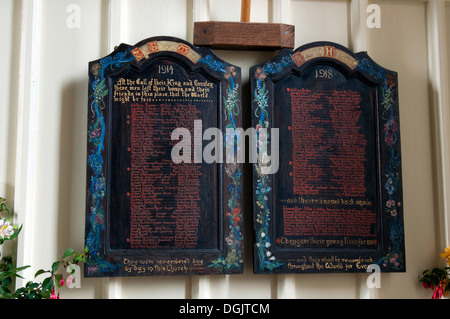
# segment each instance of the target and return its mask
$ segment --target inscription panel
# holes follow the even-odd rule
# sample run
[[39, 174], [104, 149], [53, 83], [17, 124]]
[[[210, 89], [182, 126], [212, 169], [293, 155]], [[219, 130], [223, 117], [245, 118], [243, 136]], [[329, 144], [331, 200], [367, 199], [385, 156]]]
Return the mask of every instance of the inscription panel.
[[[252, 86], [255, 98], [253, 104], [253, 126], [274, 127], [279, 129], [279, 170], [273, 174], [260, 174], [261, 166], [259, 162], [254, 165], [255, 217], [255, 273], [320, 272], [363, 272], [371, 264], [381, 264], [383, 271], [404, 271], [404, 250], [402, 214], [401, 208], [400, 155], [398, 132], [398, 111], [396, 73], [379, 67], [364, 53], [354, 54], [345, 48], [333, 43], [323, 42], [310, 44], [293, 51], [285, 50], [272, 60], [262, 65], [253, 67], [250, 71], [253, 75]], [[394, 144], [389, 134], [392, 123], [395, 128], [396, 139]]]
[[[199, 49], [180, 39], [164, 37], [157, 37], [142, 41], [133, 47], [122, 45], [107, 57], [90, 63], [90, 92], [89, 107], [92, 112], [89, 119], [87, 204], [86, 221], [86, 244], [89, 249], [89, 257], [85, 271], [85, 276], [176, 275], [241, 273], [242, 267], [241, 195], [227, 192], [230, 187], [240, 188], [240, 180], [229, 176], [227, 171], [240, 176], [241, 165], [234, 161], [203, 161], [203, 149], [211, 142], [203, 137], [203, 132], [210, 128], [221, 130], [231, 121], [240, 124], [239, 112], [227, 114], [223, 102], [231, 97], [222, 95], [232, 91], [237, 106], [240, 94], [240, 69], [219, 59], [207, 48]], [[225, 241], [231, 230], [234, 234], [233, 241]], [[236, 212], [232, 219], [226, 218], [231, 211]], [[225, 144], [217, 140], [216, 145]]]
[[[171, 130], [166, 131], [165, 126], [176, 127], [175, 123], [192, 131], [194, 120], [199, 119], [198, 109], [183, 105], [168, 105], [170, 110], [175, 113], [168, 119], [163, 116], [166, 105], [144, 105], [134, 104], [132, 108], [132, 121], [131, 186], [130, 203], [131, 207], [130, 220], [130, 247], [135, 248], [198, 248], [198, 230], [200, 215], [200, 180], [202, 174], [200, 165], [176, 164], [169, 158], [164, 158], [164, 154], [170, 154], [171, 147], [175, 145], [166, 139], [163, 147], [159, 147], [162, 138], [170, 136]], [[217, 202], [217, 197], [213, 192], [211, 202]], [[186, 115], [181, 119], [176, 119], [176, 115]], [[151, 145], [157, 140], [157, 145]]]
[[[138, 73], [130, 71], [123, 77], [110, 80], [114, 89], [113, 93], [111, 133], [116, 126], [124, 129], [120, 133], [125, 145], [118, 143], [111, 143], [111, 154], [119, 154], [126, 148], [123, 157], [111, 156], [111, 180], [112, 194], [119, 194], [127, 189], [125, 197], [111, 196], [115, 202], [111, 207], [110, 221], [110, 233], [126, 232], [128, 236], [114, 236], [110, 249], [219, 249], [218, 244], [218, 192], [208, 186], [220, 184], [217, 172], [217, 163], [206, 165], [194, 162], [193, 152], [189, 153], [190, 162], [175, 163], [172, 158], [172, 150], [179, 141], [171, 139], [172, 132], [178, 128], [186, 129], [194, 134], [194, 122], [202, 123], [198, 129], [201, 133], [204, 128], [219, 126], [217, 113], [209, 111], [217, 109], [217, 99], [218, 85], [199, 73], [191, 75], [181, 66], [167, 60], [159, 59]], [[202, 139], [196, 140], [191, 138], [191, 150], [203, 148]], [[125, 230], [126, 219], [120, 216], [125, 212], [128, 216], [128, 223]], [[203, 203], [200, 198], [208, 198]], [[117, 130], [109, 136], [118, 134]]]
[[[377, 230], [380, 225], [376, 212], [377, 174], [375, 124], [375, 111], [371, 103], [361, 103], [361, 100], [374, 101], [375, 90], [368, 86], [361, 85], [357, 79], [348, 80], [335, 68], [319, 65], [304, 72], [301, 77], [292, 74], [276, 85], [278, 94], [274, 94], [276, 99], [282, 100], [285, 93], [289, 102], [280, 104], [279, 108], [282, 118], [275, 117], [274, 125], [280, 128], [280, 135], [288, 137], [280, 152], [280, 165], [279, 176], [290, 176], [286, 178], [274, 178], [274, 189], [278, 191], [277, 196], [275, 218], [278, 238], [282, 248], [289, 248], [291, 240], [298, 243], [298, 239], [303, 239], [303, 248], [378, 248]], [[322, 244], [314, 241], [314, 235], [325, 239]], [[321, 88], [308, 88], [319, 81]], [[344, 82], [349, 88], [342, 87]], [[351, 242], [359, 243], [352, 246]]]

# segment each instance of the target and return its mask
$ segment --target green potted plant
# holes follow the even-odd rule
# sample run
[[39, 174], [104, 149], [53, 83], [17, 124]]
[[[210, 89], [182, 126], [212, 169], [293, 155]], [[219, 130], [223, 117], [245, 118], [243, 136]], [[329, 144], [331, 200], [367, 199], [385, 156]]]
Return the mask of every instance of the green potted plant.
[[[72, 265], [77, 265], [82, 262], [86, 261], [87, 247], [82, 251], [77, 252], [70, 248], [52, 264], [51, 269], [47, 270], [41, 269], [36, 272], [34, 278], [35, 279], [39, 276], [46, 275], [42, 282], [28, 281], [25, 286], [15, 289], [13, 280], [16, 278], [24, 278], [19, 275], [19, 272], [30, 267], [30, 266], [13, 267], [13, 263], [12, 256], [3, 256], [0, 262], [0, 299], [59, 299], [59, 289], [66, 285], [70, 285], [75, 269]], [[13, 217], [7, 206], [6, 200], [0, 196], [0, 247], [6, 240], [11, 240], [17, 237], [23, 226], [13, 225]], [[70, 272], [65, 271], [66, 277], [64, 278], [63, 270], [72, 269]]]

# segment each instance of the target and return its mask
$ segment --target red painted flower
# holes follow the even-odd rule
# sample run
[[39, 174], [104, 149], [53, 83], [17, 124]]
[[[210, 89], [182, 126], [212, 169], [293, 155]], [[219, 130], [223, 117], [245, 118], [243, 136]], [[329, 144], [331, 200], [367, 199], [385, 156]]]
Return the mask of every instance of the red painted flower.
[[392, 74], [388, 74], [387, 78], [386, 79], [387, 85], [392, 88], [393, 87], [395, 86], [395, 76]]

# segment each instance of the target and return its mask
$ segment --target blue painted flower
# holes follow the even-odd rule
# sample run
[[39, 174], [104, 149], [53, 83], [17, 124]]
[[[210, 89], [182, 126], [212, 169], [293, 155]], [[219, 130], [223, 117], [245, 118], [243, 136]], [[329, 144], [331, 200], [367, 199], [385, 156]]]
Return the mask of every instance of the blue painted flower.
[[257, 185], [257, 187], [256, 194], [259, 195], [261, 194], [262, 195], [270, 192], [271, 191], [271, 187], [270, 186], [266, 187], [262, 187], [264, 186], [262, 182], [259, 182]]
[[368, 73], [369, 74], [379, 80], [381, 80], [385, 78], [385, 72], [377, 65], [368, 59], [366, 58], [359, 59], [358, 57], [358, 63], [357, 68]]
[[388, 194], [393, 195], [395, 193], [396, 189], [396, 187], [394, 181], [392, 177], [389, 177], [386, 182], [385, 184], [385, 188]]
[[96, 250], [97, 245], [98, 247], [98, 243], [97, 236], [91, 231], [88, 235], [86, 239], [86, 245], [89, 251], [89, 255], [90, 253], [92, 255]]
[[206, 64], [209, 68], [215, 71], [225, 72], [225, 64], [219, 61], [214, 60], [210, 55], [208, 55], [204, 58], [201, 58], [199, 61], [202, 63]]
[[267, 63], [263, 68], [263, 72], [265, 73], [272, 74], [276, 74], [280, 72], [288, 65], [293, 62], [290, 55], [282, 58], [279, 62], [275, 62]]
[[103, 162], [103, 159], [101, 155], [96, 153], [94, 153], [89, 156], [88, 161], [90, 167], [96, 175], [102, 171]]
[[111, 56], [108, 56], [100, 60], [100, 64], [103, 66], [106, 66], [112, 63], [113, 60]]
[[99, 178], [95, 181], [94, 186], [94, 191], [97, 193], [102, 193], [105, 189], [105, 182], [104, 178]]

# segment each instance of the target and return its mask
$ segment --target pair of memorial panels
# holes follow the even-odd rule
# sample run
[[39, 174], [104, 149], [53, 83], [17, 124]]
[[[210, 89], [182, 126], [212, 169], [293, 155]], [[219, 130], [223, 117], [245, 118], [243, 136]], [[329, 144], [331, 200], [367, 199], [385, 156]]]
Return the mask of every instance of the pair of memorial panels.
[[[244, 248], [244, 216], [252, 213], [254, 273], [363, 272], [371, 265], [378, 265], [383, 272], [405, 272], [397, 73], [377, 65], [365, 52], [355, 54], [346, 48], [331, 42], [310, 43], [295, 50], [284, 49], [268, 62], [250, 68], [251, 107], [242, 104], [241, 69], [217, 57], [208, 47], [195, 47], [183, 40], [169, 37], [153, 37], [132, 46], [122, 44], [111, 54], [89, 64], [88, 137], [87, 159], [86, 244], [89, 252], [85, 270], [86, 277], [149, 275], [235, 274], [243, 272]], [[243, 112], [245, 118], [251, 118], [251, 126], [243, 127]]]

